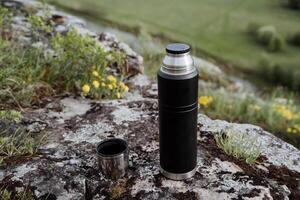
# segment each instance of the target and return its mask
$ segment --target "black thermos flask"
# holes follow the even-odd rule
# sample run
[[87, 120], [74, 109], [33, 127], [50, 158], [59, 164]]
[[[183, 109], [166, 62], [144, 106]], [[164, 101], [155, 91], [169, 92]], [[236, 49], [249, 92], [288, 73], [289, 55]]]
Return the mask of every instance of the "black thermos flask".
[[157, 75], [158, 81], [159, 122], [160, 150], [160, 168], [163, 175], [170, 179], [179, 180], [190, 178], [195, 174], [197, 162], [197, 137], [198, 89], [198, 72], [194, 65], [191, 55], [189, 54], [190, 46], [178, 43], [168, 44], [166, 48], [167, 55], [164, 57], [162, 65]]

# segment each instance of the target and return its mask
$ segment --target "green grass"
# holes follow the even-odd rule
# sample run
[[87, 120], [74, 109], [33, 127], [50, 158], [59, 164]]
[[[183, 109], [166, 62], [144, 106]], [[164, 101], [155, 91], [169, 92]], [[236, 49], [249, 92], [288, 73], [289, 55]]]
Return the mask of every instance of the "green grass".
[[12, 110], [0, 110], [0, 120], [7, 120], [16, 122], [20, 122], [21, 118], [22, 118], [22, 114], [18, 111]]
[[0, 166], [5, 165], [8, 163], [6, 162], [17, 161], [18, 159], [22, 160], [22, 157], [30, 157], [34, 155], [37, 151], [38, 147], [40, 147], [45, 141], [45, 136], [37, 136], [26, 131], [22, 128], [18, 128], [14, 130], [12, 129], [14, 128], [6, 128], [6, 129], [0, 132]]
[[255, 124], [273, 133], [279, 137], [293, 144], [298, 147], [300, 147], [300, 107], [297, 95], [289, 94], [281, 90], [274, 91], [272, 95], [261, 97], [258, 95], [250, 95], [242, 96], [235, 93], [222, 90], [217, 90], [209, 89], [206, 91], [201, 91], [199, 100], [200, 108], [200, 112], [204, 113], [210, 117], [216, 119], [222, 119], [233, 122]]
[[[18, 106], [21, 111], [23, 107], [34, 105], [38, 105], [42, 102], [43, 98], [65, 92], [71, 92], [75, 94], [97, 99], [108, 98], [120, 98], [123, 93], [128, 91], [128, 87], [120, 80], [125, 73], [124, 62], [125, 55], [121, 52], [115, 51], [105, 52], [102, 47], [98, 45], [92, 37], [88, 36], [81, 36], [75, 29], [71, 29], [64, 35], [57, 34], [53, 36], [49, 36], [49, 32], [53, 30], [53, 23], [47, 23], [48, 19], [45, 17], [33, 16], [29, 15], [27, 19], [32, 26], [31, 35], [34, 42], [42, 40], [49, 48], [47, 52], [43, 48], [27, 47], [23, 48], [6, 37], [0, 35], [0, 105], [3, 107], [10, 105]], [[5, 20], [0, 24], [0, 29], [10, 30], [9, 17], [4, 17]], [[10, 13], [6, 10], [0, 8], [0, 16], [8, 16]], [[119, 73], [117, 78], [113, 76], [114, 72]], [[115, 69], [107, 69], [110, 67]]]
[[22, 188], [22, 190], [20, 190], [20, 186], [17, 191], [12, 191], [8, 189], [4, 188], [0, 188], [0, 199], [3, 200], [32, 200], [36, 199], [35, 196], [32, 191], [27, 188]]
[[275, 62], [283, 66], [299, 67], [300, 57], [300, 49], [289, 45], [284, 52], [278, 53], [270, 53], [263, 47], [246, 34], [246, 28], [250, 22], [255, 22], [264, 25], [273, 25], [278, 29], [279, 33], [285, 36], [299, 30], [299, 24], [300, 12], [288, 9], [282, 5], [283, 1], [279, 0], [193, 0], [182, 1], [180, 0], [153, 0], [149, 1], [143, 0], [103, 0], [99, 1], [93, 0], [66, 0], [62, 1], [54, 0], [49, 1], [62, 6], [62, 7], [79, 11], [88, 15], [96, 20], [108, 21], [133, 28], [140, 27], [154, 35], [162, 35], [172, 40], [190, 43], [195, 49], [199, 50], [198, 54], [204, 53], [232, 63], [241, 68], [249, 70], [256, 70], [258, 61], [263, 54], [267, 54]]
[[249, 164], [254, 164], [257, 159], [260, 155], [262, 151], [260, 144], [258, 144], [257, 138], [248, 134], [248, 133], [243, 132], [239, 132], [230, 128], [229, 128], [220, 133], [217, 133], [214, 138], [215, 138], [216, 143], [219, 148], [223, 149], [226, 154], [231, 155], [239, 159], [243, 159], [244, 160]]

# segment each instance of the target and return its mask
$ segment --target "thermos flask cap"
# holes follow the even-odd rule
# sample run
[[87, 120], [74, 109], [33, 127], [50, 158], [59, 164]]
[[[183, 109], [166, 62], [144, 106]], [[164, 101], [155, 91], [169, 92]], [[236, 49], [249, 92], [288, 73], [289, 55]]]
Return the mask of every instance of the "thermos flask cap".
[[189, 53], [190, 49], [190, 46], [186, 44], [177, 43], [173, 43], [168, 45], [167, 45], [166, 49], [167, 55], [164, 57], [163, 62], [161, 69], [162, 72], [171, 75], [186, 75], [194, 72], [197, 69], [195, 69], [192, 57]]
[[186, 44], [177, 43], [173, 43], [166, 46], [166, 52], [172, 54], [182, 54], [186, 53], [190, 51], [190, 46]]

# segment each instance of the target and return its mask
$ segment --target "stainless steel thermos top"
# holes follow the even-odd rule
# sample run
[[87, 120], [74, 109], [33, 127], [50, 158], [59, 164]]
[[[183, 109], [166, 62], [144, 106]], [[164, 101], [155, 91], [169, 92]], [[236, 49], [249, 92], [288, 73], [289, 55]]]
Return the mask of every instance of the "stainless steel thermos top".
[[189, 55], [190, 48], [188, 45], [184, 44], [173, 43], [175, 44], [171, 44], [167, 45], [166, 49], [167, 55], [164, 57], [162, 66], [160, 70], [165, 73], [167, 74], [174, 75], [186, 75], [191, 73], [197, 69], [194, 66], [193, 60], [190, 54]]
[[194, 65], [191, 55], [189, 53], [191, 47], [185, 44], [174, 43], [166, 46], [166, 56], [164, 57], [162, 65], [157, 75], [158, 81], [159, 122], [160, 154], [160, 165], [162, 174], [170, 179], [179, 180], [190, 178], [195, 174], [197, 162], [197, 121], [198, 105], [197, 101], [198, 95], [198, 72]]

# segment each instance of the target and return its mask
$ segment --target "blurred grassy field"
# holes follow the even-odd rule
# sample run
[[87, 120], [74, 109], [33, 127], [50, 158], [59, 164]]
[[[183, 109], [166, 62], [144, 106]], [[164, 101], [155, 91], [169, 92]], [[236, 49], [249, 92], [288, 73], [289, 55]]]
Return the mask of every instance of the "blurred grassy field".
[[300, 15], [300, 11], [291, 10], [282, 6], [284, 0], [176, 0], [83, 0], [48, 0], [51, 2], [66, 8], [79, 11], [87, 14], [96, 20], [104, 20], [117, 23], [132, 28], [140, 26], [153, 35], [162, 35], [171, 40], [186, 42], [192, 45], [194, 49], [198, 49], [197, 54], [205, 53], [246, 70], [257, 70], [259, 61], [263, 56], [267, 56], [273, 61], [284, 67], [288, 67], [292, 70], [296, 68], [300, 68], [300, 48], [287, 45], [284, 52], [274, 53], [270, 53], [246, 33], [246, 28], [249, 23], [254, 22], [264, 25], [273, 25], [277, 28], [279, 32], [285, 36], [300, 30], [299, 23]]

